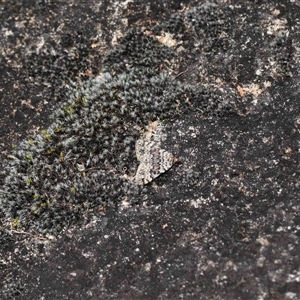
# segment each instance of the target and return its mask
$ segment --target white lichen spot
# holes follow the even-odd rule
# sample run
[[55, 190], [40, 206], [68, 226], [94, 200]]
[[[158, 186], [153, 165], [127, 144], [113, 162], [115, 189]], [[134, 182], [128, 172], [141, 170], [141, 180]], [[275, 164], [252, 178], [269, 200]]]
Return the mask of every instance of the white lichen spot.
[[159, 36], [157, 36], [157, 38], [158, 42], [168, 47], [175, 47], [178, 43], [176, 39], [173, 39], [173, 35], [172, 34], [167, 32], [163, 32], [163, 35]]

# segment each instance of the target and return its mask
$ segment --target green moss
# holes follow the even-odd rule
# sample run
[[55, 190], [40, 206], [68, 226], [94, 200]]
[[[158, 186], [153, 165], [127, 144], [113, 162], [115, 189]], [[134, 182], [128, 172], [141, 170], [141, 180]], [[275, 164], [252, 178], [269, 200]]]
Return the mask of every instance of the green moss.
[[13, 227], [16, 228], [18, 227], [20, 222], [19, 223], [19, 218], [15, 218], [13, 221]]
[[[116, 202], [126, 198], [137, 204], [151, 188], [145, 187], [138, 187], [124, 178], [125, 173], [131, 176], [135, 173], [138, 163], [135, 157], [135, 142], [140, 134], [139, 128], [144, 128], [151, 120], [171, 120], [194, 109], [201, 112], [203, 117], [212, 116], [226, 107], [220, 94], [213, 92], [199, 84], [192, 85], [178, 80], [168, 74], [172, 64], [181, 59], [173, 48], [169, 48], [157, 42], [156, 38], [148, 35], [140, 29], [132, 29], [125, 35], [118, 48], [112, 50], [103, 60], [103, 75], [80, 83], [69, 84], [64, 103], [51, 115], [52, 124], [38, 134], [14, 147], [1, 173], [3, 183], [0, 189], [0, 215], [12, 221], [22, 219], [22, 226], [41, 233], [58, 233], [63, 227], [78, 221], [87, 209], [104, 206], [109, 202]], [[184, 30], [178, 20], [174, 24]]]

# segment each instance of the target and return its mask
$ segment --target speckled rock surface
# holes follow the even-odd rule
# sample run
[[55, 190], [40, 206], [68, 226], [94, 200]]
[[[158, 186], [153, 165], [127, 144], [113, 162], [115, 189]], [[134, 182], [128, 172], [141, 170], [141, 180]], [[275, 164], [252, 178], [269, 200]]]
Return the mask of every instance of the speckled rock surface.
[[[198, 1], [141, 1], [89, 1], [88, 5], [77, 1], [5, 1], [1, 1], [0, 143], [1, 147], [0, 232], [0, 299], [300, 299], [300, 201], [299, 163], [300, 141], [299, 77], [300, 45], [300, 1]], [[133, 145], [149, 123], [158, 119], [162, 120], [164, 139], [160, 146], [174, 155], [179, 160], [172, 168], [145, 186], [137, 186], [127, 178], [134, 175], [138, 165]]]

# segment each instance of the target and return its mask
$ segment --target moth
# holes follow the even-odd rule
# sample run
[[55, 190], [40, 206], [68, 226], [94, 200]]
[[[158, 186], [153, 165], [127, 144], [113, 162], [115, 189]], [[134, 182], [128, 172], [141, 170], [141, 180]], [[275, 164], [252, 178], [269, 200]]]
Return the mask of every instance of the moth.
[[178, 159], [171, 153], [161, 148], [161, 142], [165, 139], [165, 135], [163, 134], [161, 125], [157, 120], [149, 125], [148, 130], [136, 143], [135, 147], [136, 153], [137, 158], [140, 163], [138, 168], [136, 174], [133, 179], [137, 185], [144, 185], [150, 182], [162, 174], [169, 170]]

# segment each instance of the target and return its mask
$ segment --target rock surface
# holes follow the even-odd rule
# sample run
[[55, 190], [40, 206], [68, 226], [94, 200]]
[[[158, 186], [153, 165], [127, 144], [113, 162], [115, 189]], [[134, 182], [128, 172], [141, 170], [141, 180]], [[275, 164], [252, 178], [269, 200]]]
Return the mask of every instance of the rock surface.
[[[300, 1], [153, 1], [95, 1], [60, 1], [1, 1], [0, 112], [1, 176], [0, 205], [0, 299], [300, 299], [300, 222], [299, 141], [300, 123], [299, 95]], [[130, 176], [137, 169], [138, 161], [134, 155], [134, 144], [147, 124], [157, 119], [162, 120], [165, 139], [161, 146], [180, 160], [173, 167], [143, 188], [137, 187], [123, 176], [127, 171]], [[68, 170], [68, 177], [61, 179], [77, 184], [76, 188], [50, 195], [49, 208], [43, 201], [31, 204], [26, 193], [31, 185], [40, 194], [47, 190], [39, 180], [32, 179], [19, 186], [11, 181], [21, 173], [29, 178], [30, 172], [45, 163], [49, 128], [58, 120], [49, 119], [50, 111], [62, 122], [66, 133], [62, 138], [54, 133], [56, 144], [62, 143], [63, 150], [53, 150], [47, 162], [50, 170], [62, 161], [61, 152], [68, 153], [75, 163], [63, 164], [60, 170]], [[102, 136], [101, 145], [115, 143], [115, 153], [96, 157], [99, 170], [87, 170], [84, 151], [92, 149], [94, 139], [84, 133], [95, 126], [96, 138]], [[31, 150], [39, 159], [39, 164], [34, 160], [21, 169], [21, 156], [15, 164], [6, 156], [19, 154], [10, 146], [26, 151], [25, 141], [35, 144], [43, 128], [47, 129], [38, 151]], [[94, 174], [101, 189], [91, 191], [91, 181], [84, 180], [81, 197], [76, 168], [78, 173]], [[80, 88], [80, 104], [73, 105], [72, 98]], [[104, 130], [103, 113], [108, 113], [108, 131]], [[98, 112], [101, 125], [98, 129], [93, 115]], [[72, 145], [69, 137], [76, 137], [80, 143]], [[74, 125], [79, 116], [83, 116], [78, 128]], [[130, 80], [116, 87], [127, 75]], [[101, 199], [91, 200], [98, 192]], [[128, 102], [131, 108], [122, 113]], [[17, 224], [20, 217], [27, 222]], [[111, 103], [112, 107], [106, 108], [105, 103]], [[109, 169], [102, 166], [108, 161]]]

